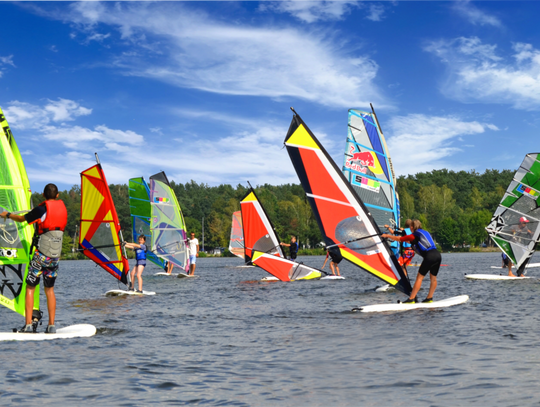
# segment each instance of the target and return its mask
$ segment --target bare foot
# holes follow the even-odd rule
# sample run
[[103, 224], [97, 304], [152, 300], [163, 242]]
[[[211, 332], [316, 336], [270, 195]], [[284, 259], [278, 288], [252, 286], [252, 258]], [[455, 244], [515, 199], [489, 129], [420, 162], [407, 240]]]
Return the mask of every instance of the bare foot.
[[511, 277], [517, 277], [517, 276], [510, 272], [509, 272], [508, 276]]

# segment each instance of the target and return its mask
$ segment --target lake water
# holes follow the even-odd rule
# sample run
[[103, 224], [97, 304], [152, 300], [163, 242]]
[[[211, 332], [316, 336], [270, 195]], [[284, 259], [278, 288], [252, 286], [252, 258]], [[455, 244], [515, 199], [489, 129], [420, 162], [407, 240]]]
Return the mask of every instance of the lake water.
[[[255, 406], [259, 405], [300, 406], [358, 405], [367, 406], [530, 405], [539, 401], [540, 357], [538, 342], [540, 331], [540, 285], [537, 280], [505, 281], [467, 281], [463, 273], [498, 273], [490, 265], [501, 265], [498, 253], [443, 254], [443, 263], [450, 265], [441, 268], [436, 300], [467, 293], [471, 300], [466, 304], [438, 310], [419, 310], [400, 313], [368, 314], [350, 312], [354, 306], [393, 302], [406, 297], [398, 292], [373, 292], [379, 281], [345, 261], [340, 264], [345, 281], [259, 282], [267, 274], [260, 269], [234, 267], [243, 264], [240, 259], [202, 258], [197, 261], [198, 280], [152, 276], [159, 268], [148, 266], [143, 275], [145, 289], [157, 292], [157, 296], [103, 297], [106, 290], [117, 288], [116, 280], [89, 261], [63, 261], [55, 289], [58, 301], [57, 327], [89, 322], [99, 328], [95, 337], [43, 342], [1, 342], [0, 405], [183, 405], [190, 404]], [[3, 332], [22, 325], [22, 317], [1, 306], [0, 323]], [[301, 257], [306, 264], [320, 267], [325, 257]], [[528, 275], [540, 277], [540, 269], [530, 269]], [[427, 282], [419, 296], [422, 300], [427, 292]], [[42, 310], [46, 304], [42, 293]], [[537, 253], [532, 261], [540, 261]]]

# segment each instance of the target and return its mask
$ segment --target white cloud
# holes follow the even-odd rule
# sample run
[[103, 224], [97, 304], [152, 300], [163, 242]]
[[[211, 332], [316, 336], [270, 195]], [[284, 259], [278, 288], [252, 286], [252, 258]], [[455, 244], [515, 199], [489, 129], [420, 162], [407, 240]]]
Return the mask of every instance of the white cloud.
[[69, 100], [60, 98], [56, 101], [48, 100], [44, 106], [39, 106], [24, 102], [14, 101], [8, 103], [8, 107], [4, 110], [6, 115], [9, 119], [10, 126], [16, 129], [37, 129], [47, 125], [51, 122], [63, 122], [75, 120], [76, 117], [83, 116], [91, 114], [92, 110], [81, 106], [76, 102]]
[[475, 25], [479, 25], [484, 26], [488, 25], [500, 28], [503, 26], [500, 20], [496, 17], [487, 13], [476, 7], [468, 0], [463, 1], [458, 1], [453, 3], [453, 7], [456, 12], [466, 19], [471, 23]]
[[374, 21], [382, 21], [385, 8], [380, 4], [370, 4], [368, 7], [369, 14], [365, 17], [369, 20]]
[[258, 7], [262, 11], [269, 10], [271, 11], [290, 14], [295, 17], [304, 22], [309, 23], [328, 20], [340, 20], [347, 14], [349, 14], [352, 8], [360, 6], [360, 2], [352, 0], [336, 1], [326, 1], [322, 0], [316, 1], [306, 1], [286, 0], [274, 2], [263, 3]]
[[[92, 2], [79, 2], [71, 5], [69, 14], [61, 18], [88, 35], [93, 35], [98, 27], [119, 31], [123, 44], [130, 44], [129, 49], [118, 54], [111, 64], [123, 74], [156, 79], [176, 86], [221, 94], [258, 96], [274, 98], [294, 97], [333, 107], [347, 107], [375, 102], [382, 107], [385, 103], [383, 94], [374, 83], [378, 65], [355, 46], [351, 47], [337, 32], [314, 30], [303, 30], [297, 27], [279, 27], [243, 24], [237, 22], [224, 22], [188, 7], [183, 3], [122, 3], [108, 4]], [[329, 10], [344, 5], [328, 3]]]
[[15, 65], [13, 61], [13, 55], [8, 55], [10, 56], [0, 56], [0, 78], [2, 78], [4, 74], [6, 65], [11, 65], [9, 66], [15, 67]]
[[448, 97], [465, 102], [476, 102], [508, 104], [517, 109], [530, 110], [540, 110], [540, 51], [534, 48], [531, 44], [517, 43], [512, 45], [513, 53], [512, 58], [503, 58], [496, 54], [497, 46], [484, 44], [477, 37], [465, 38], [461, 37], [451, 40], [443, 40], [431, 42], [424, 49], [438, 56], [448, 67], [448, 77], [440, 90]]
[[[450, 116], [445, 117], [437, 116], [430, 116], [419, 114], [410, 114], [412, 115], [393, 117], [389, 123], [390, 130], [387, 134], [393, 134], [388, 139], [388, 147], [392, 154], [392, 159], [396, 172], [403, 175], [429, 171], [438, 168], [449, 167], [450, 156], [462, 150], [458, 147], [454, 146], [453, 142], [460, 139], [468, 140], [467, 136], [483, 133], [486, 129], [499, 130], [494, 124], [464, 121], [459, 118]], [[463, 145], [469, 148], [470, 145]]]

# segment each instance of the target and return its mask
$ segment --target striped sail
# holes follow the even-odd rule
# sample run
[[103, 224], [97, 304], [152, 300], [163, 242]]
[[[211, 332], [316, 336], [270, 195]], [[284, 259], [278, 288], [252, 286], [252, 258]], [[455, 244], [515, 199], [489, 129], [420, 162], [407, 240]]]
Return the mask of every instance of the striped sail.
[[[353, 109], [349, 109], [348, 130], [344, 160], [343, 173], [360, 199], [368, 209], [380, 230], [385, 230], [384, 225], [390, 225], [394, 230], [400, 226], [399, 200], [396, 190], [396, 180], [385, 139], [375, 114]], [[399, 253], [399, 243], [392, 241], [390, 245], [396, 255]]]
[[127, 285], [127, 275], [129, 271], [129, 265], [125, 252], [121, 246], [122, 239], [121, 234], [121, 227], [111, 194], [101, 164], [94, 165], [81, 173], [81, 210], [79, 244], [86, 256], [123, 283]]
[[[19, 223], [9, 219], [0, 219], [0, 303], [23, 316], [25, 311], [26, 278], [28, 271], [31, 243], [34, 232], [34, 228], [25, 222]], [[18, 212], [29, 211], [31, 207], [31, 193], [28, 179], [19, 150], [2, 110], [0, 108], [0, 125], [2, 129], [0, 133], [0, 212]], [[39, 309], [39, 287], [35, 291], [34, 308]]]
[[330, 250], [337, 251], [346, 259], [369, 273], [394, 286], [408, 296], [411, 291], [411, 286], [396, 258], [387, 244], [380, 237], [381, 232], [366, 206], [362, 202], [348, 181], [323, 147], [299, 116], [295, 113], [285, 140], [285, 145], [305, 192], [327, 246]]
[[524, 268], [533, 254], [540, 235], [540, 153], [531, 153], [526, 155], [522, 163], [514, 176], [492, 218], [486, 229], [491, 238], [518, 268]]
[[184, 219], [179, 204], [175, 195], [164, 172], [161, 172], [150, 177], [151, 228], [151, 250], [159, 257], [166, 260], [185, 271], [189, 270], [189, 260], [186, 242], [186, 231]]
[[[143, 177], [129, 179], [129, 197], [130, 211], [132, 222], [132, 234], [134, 243], [138, 243], [138, 237], [143, 234], [147, 239], [149, 243], [151, 236], [150, 219], [151, 215], [150, 192], [149, 187]], [[147, 251], [146, 255], [148, 259], [161, 268], [164, 268], [164, 260], [156, 255], [152, 251]]]
[[232, 214], [232, 222], [230, 240], [229, 247], [229, 251], [240, 258], [244, 259], [244, 238], [243, 233], [242, 222], [241, 211], [237, 211]]

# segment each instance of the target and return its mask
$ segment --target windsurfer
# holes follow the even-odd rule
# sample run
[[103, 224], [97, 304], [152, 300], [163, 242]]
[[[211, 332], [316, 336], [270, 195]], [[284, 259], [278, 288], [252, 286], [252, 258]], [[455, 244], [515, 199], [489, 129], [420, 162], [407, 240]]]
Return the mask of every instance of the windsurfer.
[[62, 247], [63, 234], [67, 223], [67, 211], [63, 201], [58, 200], [59, 195], [57, 186], [53, 184], [47, 184], [44, 189], [43, 194], [45, 201], [23, 216], [4, 212], [0, 213], [0, 217], [7, 218], [20, 223], [37, 224], [37, 228], [32, 246], [34, 250], [33, 256], [29, 266], [26, 282], [25, 317], [26, 323], [20, 332], [34, 332], [35, 330], [32, 324], [35, 288], [40, 282], [41, 274], [44, 279], [44, 290], [46, 295], [49, 320], [45, 333], [56, 333], [55, 324], [56, 301], [54, 289]]
[[334, 275], [340, 276], [340, 272], [338, 264], [340, 263], [343, 258], [341, 254], [340, 252], [339, 254], [339, 248], [337, 254], [334, 250], [328, 249], [327, 248], [327, 253], [326, 258], [322, 267], [321, 270], [324, 270], [325, 265], [326, 265], [329, 258], [331, 259], [330, 266], [331, 272], [332, 270], [332, 275], [336, 276]]
[[[138, 244], [134, 243], [124, 243], [125, 247], [136, 251], [136, 263], [132, 271], [131, 270], [129, 289], [131, 291], [135, 291], [139, 293], [143, 293], [143, 283], [142, 274], [144, 269], [146, 265], [146, 254], [147, 248], [145, 244], [146, 240], [146, 236], [142, 235], [139, 235], [138, 240]], [[135, 290], [135, 275], [136, 273], [139, 289]]]
[[421, 302], [428, 303], [433, 302], [433, 295], [437, 286], [437, 275], [442, 261], [440, 252], [436, 248], [435, 244], [429, 232], [422, 229], [420, 220], [414, 220], [410, 226], [412, 234], [404, 236], [396, 236], [388, 234], [383, 234], [382, 237], [391, 240], [411, 243], [416, 253], [423, 257], [422, 263], [419, 269], [417, 277], [410, 296], [404, 303], [417, 303], [416, 297], [421, 287], [422, 282], [427, 273], [430, 272], [430, 288], [426, 299]]
[[[406, 276], [407, 274], [407, 267], [411, 262], [415, 254], [414, 250], [412, 248], [411, 244], [407, 242], [402, 242], [403, 251], [401, 255], [399, 256], [398, 261], [402, 268]], [[405, 228], [401, 228], [395, 231], [387, 225], [383, 225], [389, 230], [391, 234], [398, 236], [403, 236], [410, 235], [412, 232], [410, 228], [412, 224], [412, 219], [407, 219], [405, 223]]]
[[294, 235], [292, 235], [290, 244], [285, 243], [281, 242], [280, 244], [281, 246], [285, 246], [290, 248], [290, 260], [292, 261], [296, 261], [298, 249], [298, 244]]
[[[521, 217], [519, 220], [519, 224], [512, 227], [512, 234], [514, 235], [513, 239], [517, 242], [522, 245], [527, 246], [531, 243], [534, 233], [534, 232], [530, 230], [528, 226], [529, 220], [525, 217]], [[523, 263], [521, 267], [517, 271], [517, 277], [524, 277], [524, 271], [526, 263]], [[511, 266], [509, 269], [509, 276], [516, 277], [511, 271]]]
[[195, 237], [195, 233], [191, 232], [190, 236], [191, 236], [189, 240], [188, 238], [189, 250], [189, 254], [190, 266], [189, 275], [194, 275], [196, 267], [196, 260], [198, 256], [199, 258], [199, 242], [197, 238]]

